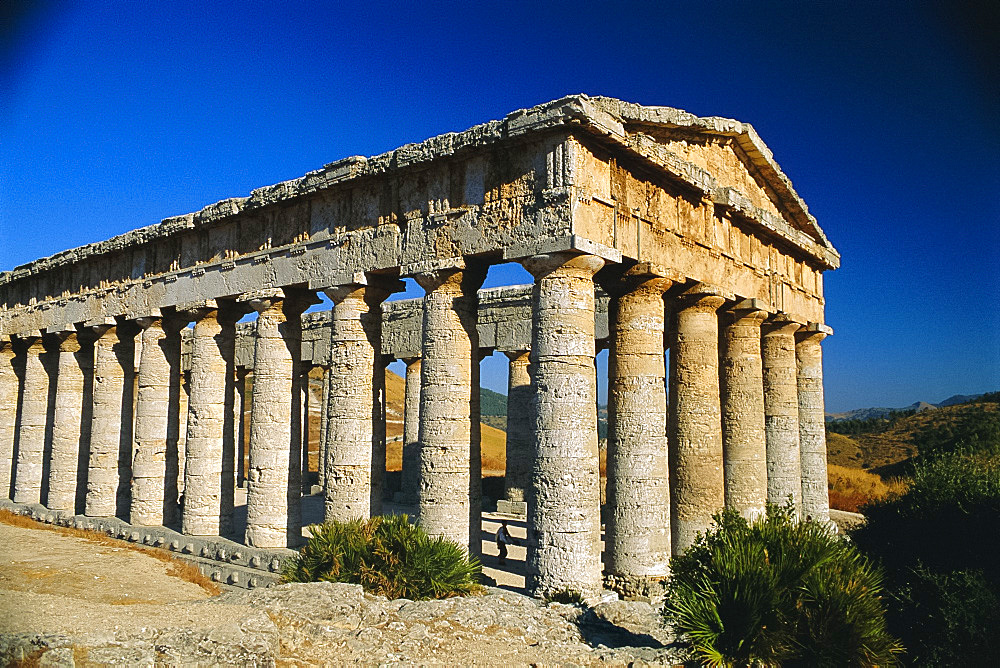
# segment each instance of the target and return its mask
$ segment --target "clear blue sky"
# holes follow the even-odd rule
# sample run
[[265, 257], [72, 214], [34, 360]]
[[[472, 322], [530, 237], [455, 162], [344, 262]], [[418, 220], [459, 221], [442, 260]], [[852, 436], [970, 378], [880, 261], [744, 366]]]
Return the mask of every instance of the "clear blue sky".
[[[842, 269], [826, 274], [827, 320], [838, 333], [825, 343], [827, 407], [834, 411], [874, 405], [893, 406], [1000, 388], [1000, 116], [996, 3], [940, 2], [401, 3], [203, 2], [5, 3], [0, 65], [0, 270], [98, 240], [304, 173], [346, 155], [371, 155], [570, 93], [586, 92], [752, 122], [844, 258]], [[483, 366], [484, 385], [505, 388], [502, 357]], [[512, 276], [495, 270], [490, 281], [507, 283]]]

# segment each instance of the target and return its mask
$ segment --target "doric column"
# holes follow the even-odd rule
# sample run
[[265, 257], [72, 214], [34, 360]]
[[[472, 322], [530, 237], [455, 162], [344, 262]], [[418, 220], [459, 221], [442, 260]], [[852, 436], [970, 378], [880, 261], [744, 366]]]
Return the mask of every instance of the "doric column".
[[138, 319], [138, 324], [142, 329], [136, 407], [131, 509], [130, 523], [142, 526], [166, 525], [176, 520], [178, 463], [177, 440], [179, 427], [180, 339], [179, 329], [182, 322], [178, 320], [167, 323], [159, 316]]
[[711, 527], [713, 514], [723, 509], [725, 503], [719, 378], [718, 329], [718, 309], [725, 301], [722, 297], [711, 294], [692, 293], [678, 298], [674, 305], [670, 363], [670, 398], [668, 430], [671, 506], [672, 554], [681, 554], [692, 544], [698, 532], [705, 532]]
[[418, 274], [415, 278], [424, 290], [419, 435], [421, 457], [418, 516], [421, 526], [432, 536], [442, 536], [468, 548], [470, 554], [477, 555], [481, 553], [481, 448], [479, 422], [479, 368], [477, 320], [478, 290], [485, 276], [484, 266], [476, 269], [444, 269]]
[[530, 353], [526, 351], [505, 351], [509, 364], [506, 435], [505, 493], [506, 501], [522, 503], [526, 501], [528, 490], [531, 484], [534, 426], [532, 412], [532, 391], [529, 370]]
[[301, 313], [315, 300], [311, 293], [299, 293], [288, 290], [269, 289], [243, 297], [258, 313], [254, 354], [254, 379], [251, 402], [250, 449], [248, 482], [246, 543], [251, 546], [270, 548], [297, 546], [301, 539], [301, 375], [298, 371], [301, 357]]
[[117, 325], [99, 325], [95, 327], [93, 403], [85, 514], [94, 517], [115, 517], [119, 511], [127, 512], [131, 470], [133, 394], [134, 390], [134, 331], [129, 324], [124, 323]]
[[329, 402], [331, 373], [329, 367], [323, 367], [322, 385], [319, 408], [320, 412], [319, 447], [319, 453], [317, 471], [317, 484], [320, 489], [325, 489], [325, 467], [327, 447], [327, 438], [329, 422], [329, 418], [330, 400]]
[[14, 454], [15, 424], [20, 381], [14, 367], [15, 354], [12, 341], [6, 337], [0, 337], [0, 499], [10, 499], [12, 476], [14, 469]]
[[763, 513], [767, 500], [767, 467], [761, 351], [761, 325], [767, 314], [750, 303], [742, 303], [724, 315], [721, 379], [722, 383], [722, 423], [726, 505], [750, 520]]
[[300, 431], [301, 437], [301, 474], [300, 481], [303, 493], [309, 493], [309, 475], [310, 471], [309, 456], [310, 428], [309, 422], [310, 386], [310, 379], [311, 363], [302, 360], [298, 371], [300, 375], [299, 382], [301, 406], [300, 407], [301, 425]]
[[768, 478], [768, 502], [780, 505], [787, 503], [790, 497], [797, 514], [801, 506], [801, 472], [799, 444], [797, 369], [795, 346], [795, 335], [800, 325], [780, 318], [764, 325], [762, 339], [763, 380]]
[[625, 277], [606, 288], [611, 295], [609, 313], [610, 339], [609, 368], [607, 482], [606, 570], [612, 587], [626, 594], [647, 595], [652, 580], [666, 578], [671, 551], [666, 426], [666, 399], [664, 351], [665, 309], [663, 296], [673, 281], [657, 276], [639, 274]]
[[190, 371], [182, 517], [182, 532], [189, 535], [203, 536], [228, 535], [232, 530], [235, 479], [234, 475], [235, 441], [233, 430], [233, 409], [235, 397], [235, 324], [243, 310], [211, 302], [183, 308], [194, 320]]
[[239, 366], [236, 370], [236, 378], [234, 404], [234, 411], [236, 447], [236, 486], [245, 488], [246, 482], [247, 460], [247, 432], [246, 428], [247, 394], [247, 377], [250, 370]]
[[405, 358], [406, 370], [404, 392], [404, 416], [402, 450], [401, 497], [404, 504], [416, 504], [418, 500], [421, 455], [420, 454], [419, 430], [421, 368], [421, 357]]
[[374, 278], [370, 281], [328, 288], [324, 291], [334, 304], [331, 316], [329, 419], [327, 428], [326, 461], [320, 464], [325, 468], [325, 521], [365, 518], [381, 514], [382, 500], [381, 486], [385, 469], [384, 433], [379, 427], [382, 422], [382, 395], [384, 387], [384, 367], [381, 362], [381, 304], [398, 286]]
[[43, 472], [43, 460], [46, 447], [46, 435], [48, 420], [49, 375], [42, 357], [46, 353], [41, 336], [27, 337], [23, 389], [21, 400], [20, 431], [17, 443], [17, 460], [15, 465], [13, 501], [20, 503], [40, 503]]
[[595, 256], [555, 253], [531, 257], [522, 264], [533, 274], [531, 363], [535, 448], [530, 491], [528, 496], [527, 589], [537, 595], [569, 588], [590, 597], [601, 589], [599, 457], [596, 411], [595, 332], [594, 312], [595, 298], [593, 275], [604, 266], [604, 260]]
[[799, 332], [796, 339], [797, 379], [802, 491], [802, 517], [824, 522], [829, 521], [829, 505], [825, 427], [825, 410], [823, 389], [822, 351], [821, 342], [832, 330], [824, 325], [811, 323], [808, 328]]
[[75, 512], [77, 496], [78, 469], [83, 431], [85, 369], [89, 370], [90, 366], [85, 359], [87, 352], [93, 353], [89, 346], [81, 346], [76, 330], [58, 332], [59, 346], [55, 404], [53, 414], [52, 443], [46, 505], [52, 510]]

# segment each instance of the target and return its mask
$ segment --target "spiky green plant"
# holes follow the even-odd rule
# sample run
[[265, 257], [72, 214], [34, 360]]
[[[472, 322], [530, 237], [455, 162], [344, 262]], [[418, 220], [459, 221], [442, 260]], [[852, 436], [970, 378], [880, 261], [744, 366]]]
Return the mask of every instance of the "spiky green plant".
[[770, 506], [765, 516], [751, 523], [732, 510], [715, 516], [716, 527], [696, 540], [686, 553], [674, 558], [664, 614], [668, 622], [687, 639], [698, 659], [712, 666], [783, 665], [892, 666], [902, 648], [886, 633], [878, 572], [847, 542], [817, 523], [795, 521], [790, 509]]
[[333, 581], [360, 584], [369, 592], [393, 598], [408, 598], [414, 600], [442, 598], [479, 592], [481, 567], [477, 559], [471, 557], [458, 545], [441, 537], [433, 538], [417, 526], [411, 524], [405, 515], [399, 515], [310, 526], [312, 536], [297, 556], [287, 562], [283, 575], [285, 582]]

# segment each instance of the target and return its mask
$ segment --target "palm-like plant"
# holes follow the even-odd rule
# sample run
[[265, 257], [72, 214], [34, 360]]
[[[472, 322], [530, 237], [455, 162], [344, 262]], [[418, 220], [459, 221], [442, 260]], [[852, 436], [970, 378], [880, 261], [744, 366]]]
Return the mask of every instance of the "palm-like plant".
[[685, 554], [674, 558], [664, 616], [687, 638], [697, 656], [711, 666], [791, 665], [893, 665], [901, 648], [886, 632], [880, 594], [880, 575], [845, 541], [815, 522], [796, 522], [790, 509], [771, 506], [764, 518], [749, 522], [732, 510], [716, 515], [716, 529], [701, 536]]
[[411, 524], [406, 515], [399, 515], [310, 526], [311, 537], [297, 556], [287, 562], [283, 575], [285, 582], [335, 581], [361, 584], [367, 591], [389, 597], [419, 600], [475, 593], [479, 590], [480, 563], [456, 544], [441, 537], [433, 538], [417, 526]]

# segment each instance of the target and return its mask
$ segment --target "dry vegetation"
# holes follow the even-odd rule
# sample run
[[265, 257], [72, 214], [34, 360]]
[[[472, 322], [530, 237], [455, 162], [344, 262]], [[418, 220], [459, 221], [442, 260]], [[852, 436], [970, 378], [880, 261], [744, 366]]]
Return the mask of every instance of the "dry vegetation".
[[[167, 574], [197, 585], [212, 596], [218, 595], [221, 591], [215, 583], [203, 574], [196, 566], [178, 559], [169, 552], [157, 548], [137, 546], [99, 532], [68, 527], [64, 527], [37, 522], [29, 517], [0, 509], [0, 522], [22, 528], [47, 530], [66, 536], [81, 538], [104, 546], [129, 549], [147, 555], [167, 564], [168, 568]], [[137, 602], [122, 598], [118, 603], [123, 604]]]
[[904, 479], [892, 478], [884, 480], [878, 475], [862, 469], [846, 467], [830, 463], [828, 469], [829, 491], [830, 504], [832, 508], [853, 512], [857, 512], [861, 506], [870, 501], [883, 498], [891, 494], [899, 494], [906, 490], [907, 483]]

